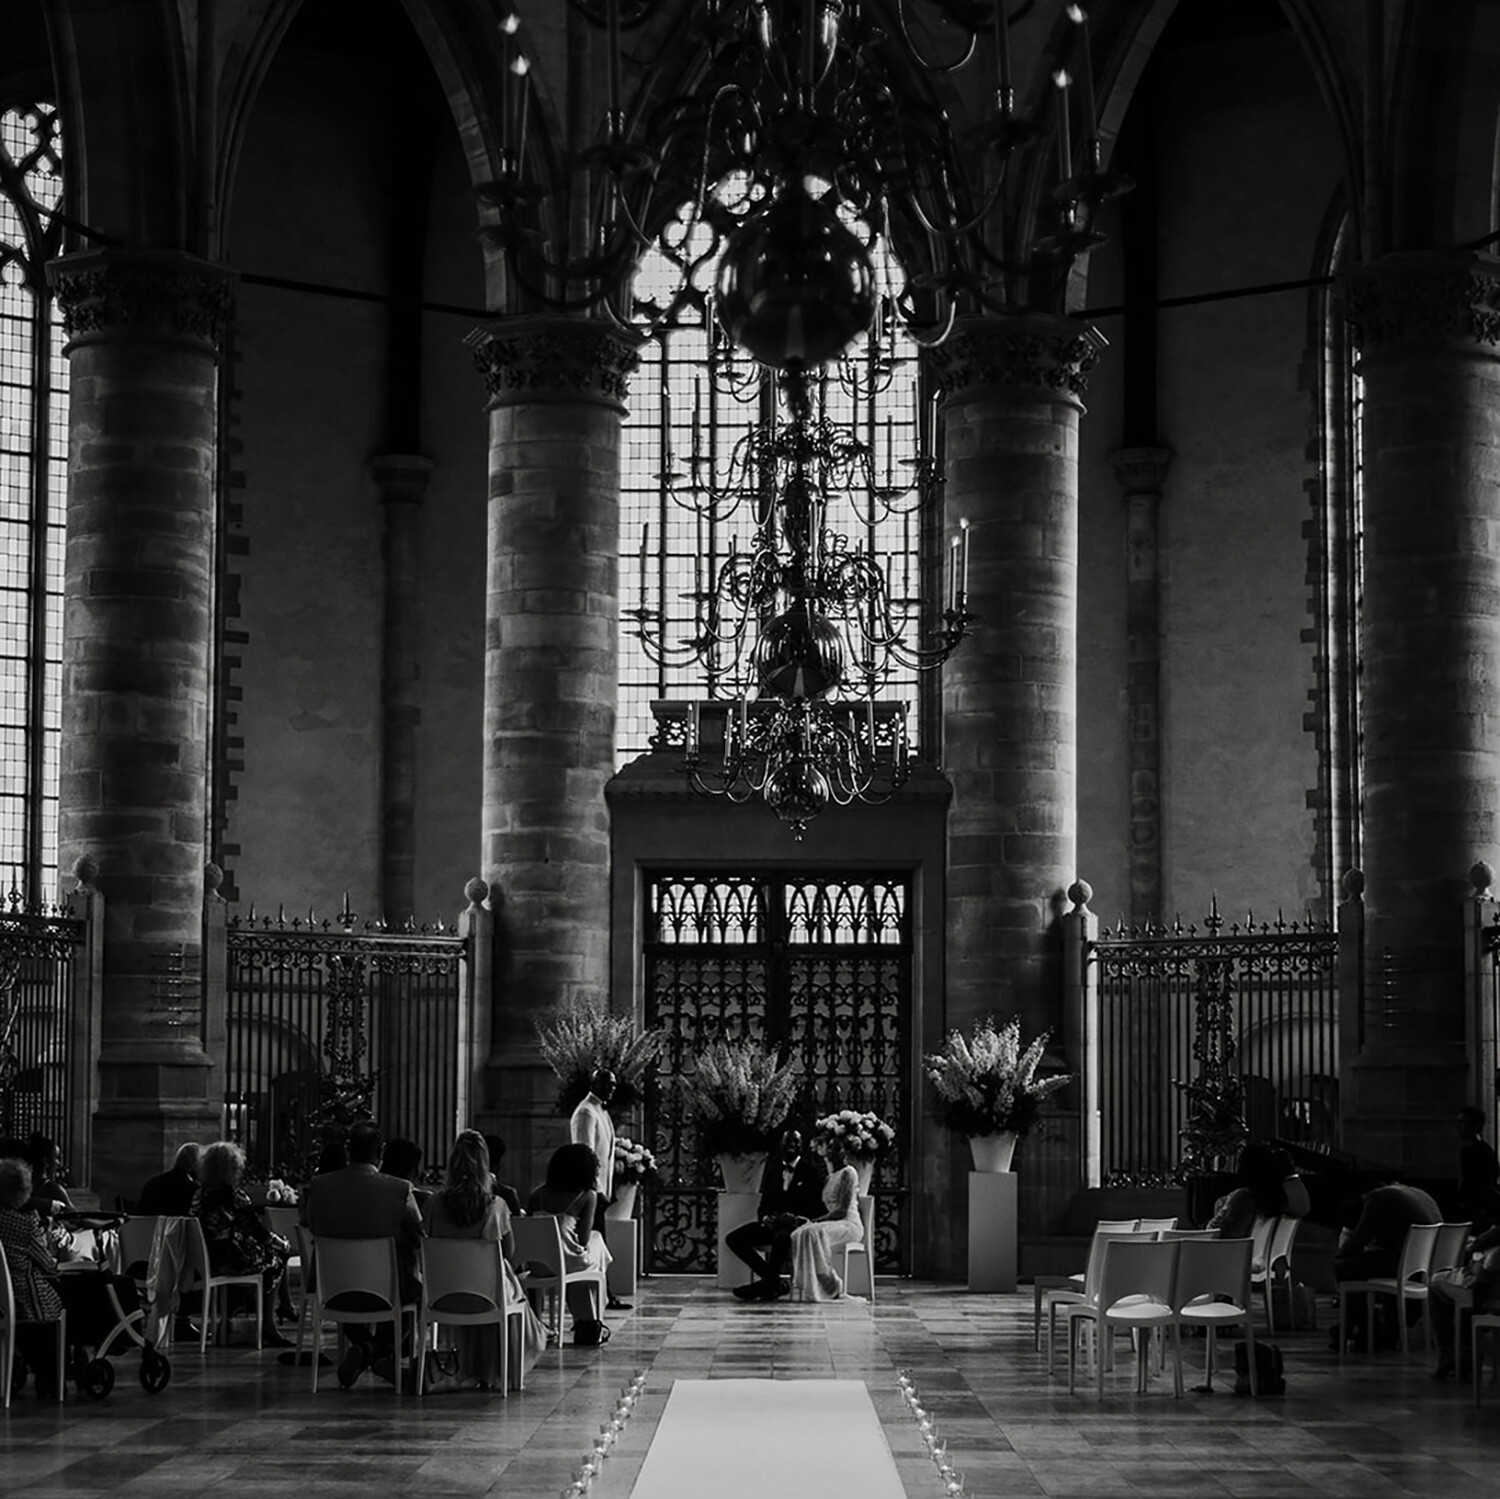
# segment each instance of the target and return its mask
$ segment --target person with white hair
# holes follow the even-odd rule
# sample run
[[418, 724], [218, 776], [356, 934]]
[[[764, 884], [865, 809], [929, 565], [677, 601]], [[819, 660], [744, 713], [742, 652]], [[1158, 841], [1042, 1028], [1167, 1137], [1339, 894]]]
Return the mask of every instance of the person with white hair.
[[202, 1148], [197, 1142], [188, 1142], [179, 1147], [171, 1167], [166, 1171], [147, 1180], [142, 1189], [137, 1210], [142, 1215], [186, 1216], [191, 1212], [192, 1202], [198, 1186], [198, 1171]]

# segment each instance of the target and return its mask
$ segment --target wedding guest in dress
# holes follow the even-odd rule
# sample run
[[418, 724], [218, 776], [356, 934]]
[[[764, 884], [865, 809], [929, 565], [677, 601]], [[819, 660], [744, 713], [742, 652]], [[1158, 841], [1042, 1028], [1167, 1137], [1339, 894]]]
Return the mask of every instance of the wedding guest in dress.
[[60, 1208], [71, 1209], [73, 1205], [70, 1196], [60, 1182], [61, 1170], [60, 1151], [55, 1141], [41, 1133], [32, 1133], [27, 1139], [26, 1156], [31, 1168], [33, 1181], [32, 1203], [44, 1217]]
[[[532, 1191], [527, 1203], [527, 1213], [542, 1213], [556, 1216], [561, 1233], [565, 1266], [569, 1271], [606, 1270], [611, 1260], [602, 1232], [594, 1227], [598, 1195], [595, 1189], [600, 1167], [592, 1148], [576, 1143], [559, 1147], [550, 1159], [544, 1184]], [[575, 1323], [601, 1320], [592, 1286], [580, 1284], [568, 1286], [568, 1307]]]
[[[546, 1344], [546, 1332], [527, 1301], [515, 1271], [515, 1247], [509, 1208], [494, 1193], [489, 1156], [484, 1137], [469, 1129], [458, 1134], [448, 1160], [442, 1189], [430, 1194], [423, 1208], [423, 1225], [430, 1238], [472, 1238], [495, 1243], [507, 1301], [524, 1307], [521, 1355], [523, 1376], [532, 1368]], [[458, 1352], [458, 1376], [488, 1390], [500, 1381], [502, 1326], [458, 1326], [450, 1329]]]
[[839, 1144], [831, 1142], [824, 1148], [832, 1170], [822, 1192], [823, 1216], [794, 1229], [791, 1235], [792, 1262], [791, 1297], [798, 1302], [842, 1299], [846, 1292], [837, 1266], [844, 1245], [862, 1242], [863, 1228], [859, 1210], [857, 1168], [846, 1162]]
[[1238, 1163], [1239, 1185], [1219, 1200], [1206, 1227], [1217, 1231], [1221, 1238], [1251, 1238], [1258, 1218], [1279, 1216], [1304, 1217], [1311, 1206], [1308, 1192], [1288, 1153], [1265, 1143], [1252, 1142], [1243, 1148]]
[[195, 1141], [180, 1146], [170, 1169], [147, 1180], [142, 1188], [137, 1209], [141, 1215], [186, 1216], [191, 1212], [192, 1202], [198, 1186], [198, 1171], [203, 1148]]
[[750, 1284], [733, 1288], [733, 1296], [744, 1301], [770, 1300], [789, 1293], [790, 1285], [782, 1278], [791, 1254], [791, 1235], [795, 1229], [824, 1212], [822, 1193], [828, 1173], [817, 1153], [805, 1150], [801, 1133], [794, 1128], [786, 1130], [777, 1150], [766, 1163], [756, 1221], [731, 1230], [725, 1237], [725, 1246], [751, 1268], [754, 1277]]
[[38, 1398], [55, 1399], [62, 1372], [57, 1368], [54, 1330], [50, 1325], [64, 1312], [59, 1286], [58, 1262], [35, 1208], [31, 1206], [33, 1182], [30, 1164], [16, 1156], [0, 1158], [0, 1243], [10, 1272], [15, 1302], [17, 1348], [33, 1372]]
[[198, 1187], [191, 1213], [199, 1220], [206, 1244], [211, 1272], [216, 1275], [259, 1275], [263, 1281], [261, 1343], [273, 1347], [289, 1347], [292, 1343], [276, 1329], [274, 1317], [277, 1290], [291, 1252], [287, 1240], [272, 1232], [240, 1184], [245, 1164], [243, 1152], [234, 1142], [221, 1141], [210, 1144], [201, 1156]]

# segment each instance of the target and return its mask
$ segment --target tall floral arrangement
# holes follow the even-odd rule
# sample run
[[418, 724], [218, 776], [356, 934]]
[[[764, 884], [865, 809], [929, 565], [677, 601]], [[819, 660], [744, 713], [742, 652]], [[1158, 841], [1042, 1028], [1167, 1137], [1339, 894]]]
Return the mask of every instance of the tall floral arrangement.
[[557, 1107], [561, 1114], [570, 1114], [589, 1091], [595, 1070], [606, 1067], [616, 1076], [616, 1090], [611, 1102], [611, 1112], [623, 1113], [643, 1100], [648, 1070], [662, 1050], [666, 1035], [658, 1029], [641, 1029], [633, 1017], [615, 1015], [586, 1004], [557, 1008], [548, 1019], [535, 1024], [541, 1053], [559, 1080]]
[[839, 1146], [846, 1158], [857, 1161], [873, 1161], [890, 1148], [895, 1139], [895, 1130], [874, 1112], [843, 1109], [814, 1120], [812, 1136], [815, 1144]]
[[712, 1042], [700, 1050], [690, 1068], [677, 1080], [686, 1114], [699, 1124], [705, 1150], [714, 1155], [743, 1155], [767, 1151], [791, 1112], [800, 1086], [800, 1069], [794, 1061], [781, 1065], [775, 1053], [750, 1040]]
[[999, 1027], [991, 1015], [978, 1023], [967, 1037], [957, 1030], [949, 1033], [941, 1051], [924, 1057], [924, 1067], [937, 1092], [937, 1116], [939, 1123], [953, 1132], [972, 1137], [1010, 1132], [1022, 1137], [1027, 1134], [1036, 1122], [1043, 1100], [1070, 1082], [1072, 1074], [1059, 1074], [1039, 1079], [1036, 1075], [1049, 1036], [1044, 1032], [1022, 1048], [1019, 1018], [1014, 1017]]

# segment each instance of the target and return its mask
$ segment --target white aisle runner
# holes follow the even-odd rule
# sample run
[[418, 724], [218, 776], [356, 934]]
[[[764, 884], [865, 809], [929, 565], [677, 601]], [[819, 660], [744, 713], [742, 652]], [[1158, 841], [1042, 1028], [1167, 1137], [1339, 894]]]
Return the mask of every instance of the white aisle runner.
[[632, 1499], [805, 1499], [826, 1495], [833, 1499], [905, 1499], [905, 1492], [864, 1382], [848, 1380], [677, 1379], [632, 1491]]

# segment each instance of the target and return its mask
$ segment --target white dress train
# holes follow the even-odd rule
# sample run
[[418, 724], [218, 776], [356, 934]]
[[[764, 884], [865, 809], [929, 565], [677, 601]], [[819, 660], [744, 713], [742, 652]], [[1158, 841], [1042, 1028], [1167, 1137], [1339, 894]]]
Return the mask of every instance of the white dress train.
[[842, 1260], [842, 1246], [863, 1240], [863, 1228], [859, 1210], [857, 1173], [854, 1167], [846, 1165], [830, 1176], [823, 1190], [823, 1200], [827, 1211], [823, 1218], [801, 1225], [791, 1235], [792, 1263], [791, 1298], [797, 1301], [819, 1301], [843, 1298], [844, 1283], [835, 1263]]

